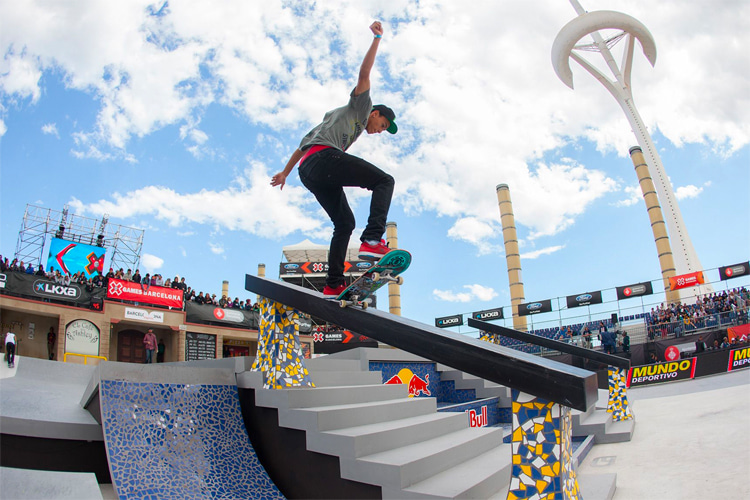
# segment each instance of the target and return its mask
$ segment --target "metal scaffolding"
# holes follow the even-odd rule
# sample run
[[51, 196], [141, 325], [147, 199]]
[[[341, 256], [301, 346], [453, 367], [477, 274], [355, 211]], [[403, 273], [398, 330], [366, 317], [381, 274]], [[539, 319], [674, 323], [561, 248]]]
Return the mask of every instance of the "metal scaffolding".
[[144, 230], [110, 223], [107, 214], [100, 218], [92, 218], [70, 213], [67, 205], [60, 211], [27, 204], [17, 242], [15, 258], [26, 263], [47, 264], [44, 253], [49, 238], [54, 237], [77, 243], [81, 243], [106, 248], [111, 268], [134, 269], [138, 268], [142, 249]]

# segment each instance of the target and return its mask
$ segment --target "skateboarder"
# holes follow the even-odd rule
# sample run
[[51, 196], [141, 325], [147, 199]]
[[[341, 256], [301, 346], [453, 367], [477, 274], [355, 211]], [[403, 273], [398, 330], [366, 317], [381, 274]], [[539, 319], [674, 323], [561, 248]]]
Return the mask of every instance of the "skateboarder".
[[5, 338], [6, 358], [9, 368], [13, 368], [14, 364], [16, 345], [16, 335], [11, 331], [7, 331]]
[[394, 188], [394, 178], [366, 161], [345, 152], [364, 130], [369, 134], [379, 134], [386, 130], [393, 135], [398, 131], [393, 110], [382, 104], [373, 106], [370, 96], [370, 75], [383, 32], [382, 24], [376, 21], [370, 27], [374, 37], [361, 65], [356, 87], [352, 91], [347, 105], [328, 112], [324, 117], [323, 122], [311, 130], [302, 140], [283, 170], [272, 177], [271, 185], [283, 188], [287, 177], [298, 162], [300, 180], [314, 195], [333, 222], [334, 229], [329, 251], [329, 266], [324, 295], [339, 295], [346, 287], [344, 280], [344, 264], [350, 236], [355, 227], [355, 219], [344, 192], [343, 186], [358, 186], [372, 191], [369, 219], [360, 239], [359, 259], [377, 260], [389, 250], [382, 238]]

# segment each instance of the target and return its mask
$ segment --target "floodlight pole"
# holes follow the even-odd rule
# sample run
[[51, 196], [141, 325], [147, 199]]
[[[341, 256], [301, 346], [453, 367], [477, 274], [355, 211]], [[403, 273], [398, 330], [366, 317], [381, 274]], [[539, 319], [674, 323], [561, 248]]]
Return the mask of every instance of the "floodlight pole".
[[[613, 96], [624, 111], [638, 142], [641, 147], [665, 215], [666, 224], [669, 232], [677, 275], [701, 271], [702, 267], [687, 231], [673, 190], [649, 133], [635, 106], [631, 89], [631, 75], [635, 38], [639, 40], [646, 58], [654, 66], [656, 58], [656, 47], [653, 37], [645, 26], [633, 17], [615, 11], [596, 11], [587, 13], [577, 0], [569, 0], [579, 16], [563, 27], [554, 41], [552, 51], [552, 62], [558, 77], [572, 89], [573, 81], [568, 59], [573, 59], [602, 84]], [[615, 79], [611, 79], [578, 54], [573, 49], [600, 52]], [[690, 299], [696, 295], [713, 292], [713, 288], [709, 283], [701, 286], [679, 290], [681, 300]], [[609, 48], [609, 43], [616, 44], [623, 37], [626, 43], [621, 69], [616, 63]], [[598, 32], [603, 29], [620, 29], [623, 33], [606, 41]], [[589, 45], [576, 45], [585, 35], [590, 35], [595, 43]]]

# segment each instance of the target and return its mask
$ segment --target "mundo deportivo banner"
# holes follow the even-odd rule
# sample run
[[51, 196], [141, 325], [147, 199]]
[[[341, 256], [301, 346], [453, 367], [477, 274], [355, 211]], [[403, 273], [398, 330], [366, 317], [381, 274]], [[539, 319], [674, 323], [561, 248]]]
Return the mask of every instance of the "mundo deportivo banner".
[[95, 273], [103, 274], [104, 263], [106, 250], [105, 248], [81, 243], [77, 243], [57, 238], [53, 238], [50, 243], [49, 252], [46, 269], [48, 271], [53, 269], [67, 275], [71, 276], [82, 271], [88, 277], [92, 277]]
[[145, 287], [140, 284], [128, 281], [110, 278], [108, 283], [107, 292], [107, 298], [119, 300], [137, 302], [141, 304], [155, 305], [181, 309], [183, 304], [183, 291], [178, 289], [156, 286]]
[[662, 382], [690, 379], [694, 379], [696, 364], [696, 357], [682, 360], [631, 367], [628, 374], [627, 381], [627, 386], [632, 387]]

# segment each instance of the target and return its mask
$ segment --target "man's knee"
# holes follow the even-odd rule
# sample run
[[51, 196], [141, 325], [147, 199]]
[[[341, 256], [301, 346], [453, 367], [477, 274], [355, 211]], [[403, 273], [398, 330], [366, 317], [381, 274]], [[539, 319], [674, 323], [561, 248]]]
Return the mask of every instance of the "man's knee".
[[348, 214], [345, 216], [341, 217], [334, 222], [334, 232], [338, 235], [351, 235], [356, 226], [356, 222], [353, 215]]

